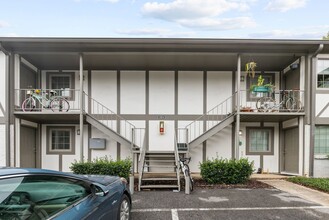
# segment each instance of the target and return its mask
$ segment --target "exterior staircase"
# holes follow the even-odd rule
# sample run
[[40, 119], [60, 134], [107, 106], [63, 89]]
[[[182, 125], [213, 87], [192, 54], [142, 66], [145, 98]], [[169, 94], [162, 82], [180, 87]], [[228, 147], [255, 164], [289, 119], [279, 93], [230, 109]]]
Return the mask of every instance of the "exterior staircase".
[[146, 189], [173, 189], [180, 190], [179, 178], [177, 170], [175, 152], [173, 151], [146, 151], [145, 154], [144, 161], [139, 165], [141, 166], [140, 173], [139, 186], [139, 190]]
[[[198, 146], [206, 140], [216, 134], [229, 125], [234, 122], [235, 118], [234, 100], [235, 94], [234, 94], [219, 104], [202, 116], [185, 127], [177, 130], [175, 136], [175, 146], [173, 151], [146, 151], [145, 140], [145, 128], [137, 128], [102, 104], [85, 94], [91, 104], [91, 109], [85, 110], [86, 120], [87, 122], [106, 134], [111, 138], [123, 145], [130, 147], [133, 160], [133, 166], [136, 166], [135, 159], [137, 157], [138, 172], [139, 176], [138, 181], [138, 190], [151, 189], [174, 189], [180, 191], [180, 180], [179, 155], [183, 154], [188, 157], [189, 149]], [[133, 167], [133, 173], [137, 170]], [[116, 125], [120, 122], [120, 126]]]

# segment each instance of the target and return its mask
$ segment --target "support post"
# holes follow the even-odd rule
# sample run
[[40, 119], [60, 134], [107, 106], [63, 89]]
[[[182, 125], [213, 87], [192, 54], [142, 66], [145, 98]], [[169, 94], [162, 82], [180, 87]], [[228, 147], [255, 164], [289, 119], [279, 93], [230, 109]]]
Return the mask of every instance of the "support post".
[[240, 125], [240, 87], [241, 69], [241, 56], [242, 55], [238, 54], [237, 63], [237, 68], [236, 87], [236, 117], [235, 136], [235, 159], [239, 159], [239, 147], [240, 139], [239, 135]]
[[79, 67], [80, 85], [79, 97], [80, 105], [80, 118], [79, 122], [80, 128], [80, 161], [83, 161], [84, 157], [84, 152], [83, 154], [84, 148], [84, 141], [83, 139], [84, 135], [83, 123], [84, 125], [83, 118], [84, 108], [84, 104], [83, 84], [83, 56], [84, 55], [80, 54], [79, 63]]
[[130, 177], [129, 182], [130, 193], [133, 194], [134, 192], [134, 175], [135, 163], [134, 146], [134, 141], [135, 143], [134, 139], [135, 139], [134, 133], [135, 131], [133, 127], [131, 130], [131, 152], [132, 162], [131, 169], [131, 173]]
[[9, 74], [10, 68], [10, 59], [9, 61], [10, 54], [3, 49], [1, 45], [1, 50], [4, 52], [5, 56], [5, 69], [6, 67], [5, 74], [5, 114], [5, 141], [6, 161], [6, 166], [10, 166], [10, 120], [10, 95], [11, 91], [10, 80], [10, 72]]

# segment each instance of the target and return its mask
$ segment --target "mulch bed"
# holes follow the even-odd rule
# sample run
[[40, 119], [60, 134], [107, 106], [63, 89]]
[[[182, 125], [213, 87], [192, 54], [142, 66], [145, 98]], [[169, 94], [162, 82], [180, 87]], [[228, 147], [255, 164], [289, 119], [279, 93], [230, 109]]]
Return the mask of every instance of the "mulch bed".
[[[194, 179], [194, 188], [197, 189], [197, 188], [204, 189], [230, 189], [239, 188], [252, 189], [256, 189], [273, 188], [273, 187], [269, 185], [262, 182], [258, 181], [255, 179], [251, 179], [246, 182], [247, 183], [241, 184], [210, 184], [206, 183], [203, 179]], [[153, 185], [160, 184], [166, 184], [161, 181], [153, 181], [153, 182], [149, 184]], [[135, 190], [138, 190], [138, 179], [135, 179], [134, 186], [135, 184]], [[185, 187], [185, 181], [183, 180], [181, 180], [181, 186], [183, 190]]]
[[223, 189], [242, 188], [256, 189], [261, 188], [273, 188], [273, 187], [269, 185], [259, 181], [252, 179], [248, 180], [246, 183], [242, 184], [209, 184], [204, 181], [205, 180], [200, 179], [196, 179], [195, 181], [194, 179], [194, 186], [197, 188], [216, 188]]

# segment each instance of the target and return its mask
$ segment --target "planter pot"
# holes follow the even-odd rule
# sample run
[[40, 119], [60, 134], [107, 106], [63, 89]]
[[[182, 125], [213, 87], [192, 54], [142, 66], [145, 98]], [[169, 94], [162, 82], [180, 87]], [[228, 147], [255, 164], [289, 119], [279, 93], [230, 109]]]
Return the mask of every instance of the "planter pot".
[[271, 90], [270, 89], [269, 87], [261, 86], [257, 86], [253, 88], [253, 92], [267, 93]]

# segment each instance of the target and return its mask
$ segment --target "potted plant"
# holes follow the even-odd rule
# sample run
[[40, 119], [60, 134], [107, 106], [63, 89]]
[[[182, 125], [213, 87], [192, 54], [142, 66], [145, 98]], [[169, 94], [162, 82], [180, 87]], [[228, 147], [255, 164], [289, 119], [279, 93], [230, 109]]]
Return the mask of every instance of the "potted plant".
[[246, 63], [245, 68], [245, 70], [248, 76], [254, 78], [255, 76], [255, 70], [257, 66], [257, 63], [252, 61], [253, 62], [250, 62]]
[[254, 92], [267, 93], [271, 91], [274, 86], [270, 83], [264, 85], [264, 77], [263, 79], [262, 75], [259, 75], [258, 79], [257, 80], [257, 84], [251, 85], [250, 90], [250, 91]]

